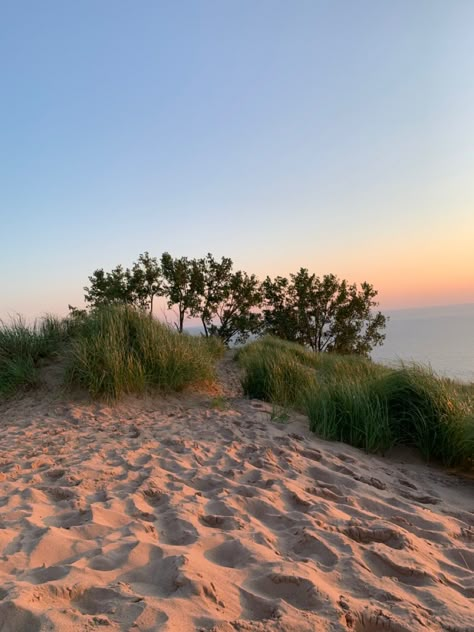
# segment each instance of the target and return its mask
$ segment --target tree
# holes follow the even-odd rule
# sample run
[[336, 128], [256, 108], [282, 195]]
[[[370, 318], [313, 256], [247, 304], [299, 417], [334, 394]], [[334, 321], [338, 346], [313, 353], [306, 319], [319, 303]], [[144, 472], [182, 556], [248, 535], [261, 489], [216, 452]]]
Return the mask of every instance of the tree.
[[123, 269], [120, 264], [110, 272], [106, 272], [102, 269], [98, 269], [89, 277], [90, 287], [84, 287], [85, 294], [84, 298], [87, 303], [94, 307], [114, 303], [133, 303], [133, 299], [129, 289], [130, 271]]
[[144, 310], [149, 310], [152, 317], [154, 297], [162, 294], [162, 288], [161, 269], [156, 258], [150, 257], [149, 252], [139, 255], [138, 262], [134, 263], [131, 269], [124, 269], [120, 264], [110, 272], [106, 272], [102, 269], [96, 270], [89, 278], [90, 286], [85, 288], [85, 301], [93, 307], [96, 307], [107, 304], [122, 303], [134, 306]]
[[129, 291], [134, 303], [139, 305], [143, 309], [148, 309], [151, 317], [153, 316], [153, 304], [155, 296], [161, 296], [163, 293], [161, 268], [156, 258], [150, 256], [148, 252], [139, 255], [138, 262], [134, 263], [129, 278]]
[[262, 286], [265, 299], [264, 314], [264, 327], [267, 332], [292, 341], [298, 342], [318, 352], [328, 351], [346, 354], [351, 353], [366, 355], [377, 345], [381, 344], [385, 338], [384, 330], [387, 320], [381, 313], [372, 311], [377, 305], [375, 298], [378, 294], [371, 285], [363, 282], [358, 290], [357, 284], [350, 284], [345, 280], [340, 280], [333, 274], [326, 275], [321, 279], [302, 267], [297, 274], [290, 275], [290, 280], [278, 276], [273, 282], [268, 276]]
[[177, 258], [173, 258], [169, 253], [165, 252], [161, 258], [161, 267], [163, 278], [163, 293], [167, 298], [167, 304], [170, 309], [177, 305], [178, 313], [178, 323], [175, 324], [177, 330], [182, 334], [184, 327], [184, 320], [187, 313], [193, 313], [199, 304], [199, 292], [202, 285], [202, 274], [197, 261], [189, 259], [185, 257]]
[[220, 337], [227, 345], [233, 338], [237, 342], [245, 342], [251, 334], [256, 334], [260, 330], [261, 322], [261, 315], [256, 310], [261, 304], [261, 288], [257, 278], [242, 271], [233, 272], [233, 263], [231, 259], [223, 257], [220, 262], [215, 260], [209, 253], [206, 258], [198, 260], [199, 280], [197, 287], [199, 301], [192, 310], [192, 315], [200, 317], [206, 336], [215, 335]]

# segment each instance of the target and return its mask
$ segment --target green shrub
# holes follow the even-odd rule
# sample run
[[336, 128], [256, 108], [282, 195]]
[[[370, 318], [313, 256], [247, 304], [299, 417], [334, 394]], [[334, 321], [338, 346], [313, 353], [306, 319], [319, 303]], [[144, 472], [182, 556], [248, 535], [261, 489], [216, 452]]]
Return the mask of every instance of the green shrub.
[[42, 321], [36, 322], [30, 327], [19, 316], [8, 323], [0, 323], [0, 394], [9, 395], [19, 389], [34, 386], [38, 381], [37, 368], [40, 360], [51, 357], [57, 353], [67, 336], [63, 321], [47, 315]]
[[207, 353], [208, 353], [215, 359], [220, 359], [225, 354], [226, 348], [225, 344], [219, 336], [211, 336], [207, 337], [201, 336], [199, 339]]
[[204, 340], [175, 332], [157, 321], [134, 309], [122, 307], [106, 307], [93, 312], [86, 317], [78, 329], [72, 342], [68, 372], [68, 383], [84, 386], [93, 397], [102, 397], [113, 400], [127, 393], [140, 393], [149, 387], [178, 391], [191, 384], [212, 379], [214, 375], [214, 360], [216, 347], [211, 348]]
[[390, 447], [393, 441], [390, 429], [387, 404], [372, 387], [370, 383], [348, 381], [344, 382], [325, 384], [308, 392], [305, 401], [305, 409], [310, 421], [310, 429], [314, 432], [327, 439], [342, 441], [370, 452], [384, 451]]
[[281, 342], [276, 339], [269, 337], [241, 349], [238, 354], [238, 358], [244, 369], [243, 385], [244, 393], [251, 397], [261, 399], [285, 406], [298, 404], [307, 389], [314, 383], [315, 375], [305, 355], [300, 358], [297, 354], [301, 351], [296, 344]]
[[437, 460], [449, 466], [460, 465], [471, 468], [474, 464], [474, 399], [472, 387], [438, 377], [429, 369], [414, 365], [391, 369], [374, 363], [362, 357], [310, 352], [298, 345], [273, 338], [265, 338], [240, 350], [238, 358], [244, 370], [243, 385], [247, 395], [280, 404], [291, 404], [307, 414], [311, 430], [326, 439], [342, 441], [371, 452], [384, 452], [393, 445], [406, 445], [416, 447], [426, 460]]

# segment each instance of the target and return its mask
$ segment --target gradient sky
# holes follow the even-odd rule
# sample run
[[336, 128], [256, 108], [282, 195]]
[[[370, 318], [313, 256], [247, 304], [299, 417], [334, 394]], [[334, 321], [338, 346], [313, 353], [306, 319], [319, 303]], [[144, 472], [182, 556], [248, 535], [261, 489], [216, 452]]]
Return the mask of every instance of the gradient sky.
[[239, 266], [260, 276], [286, 274], [304, 266], [319, 274], [333, 272], [354, 282], [368, 281], [376, 286], [383, 309], [474, 301], [474, 2], [470, 0], [298, 0], [68, 1], [4, 0], [0, 5], [0, 188], [1, 240], [0, 315], [17, 312], [30, 316], [49, 311], [64, 314], [68, 303], [80, 305], [88, 275], [96, 268], [131, 264], [145, 249], [158, 256], [166, 249], [176, 256], [227, 255]]

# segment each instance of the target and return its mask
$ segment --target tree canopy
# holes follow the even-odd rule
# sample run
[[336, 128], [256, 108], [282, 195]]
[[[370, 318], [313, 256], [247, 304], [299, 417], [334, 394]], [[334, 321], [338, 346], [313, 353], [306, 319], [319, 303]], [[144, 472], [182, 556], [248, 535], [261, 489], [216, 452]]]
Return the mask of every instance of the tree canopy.
[[219, 263], [210, 253], [205, 258], [198, 261], [198, 266], [201, 277], [199, 289], [199, 302], [192, 313], [200, 318], [206, 336], [217, 335], [228, 345], [232, 340], [239, 343], [245, 342], [251, 334], [256, 334], [261, 328], [261, 314], [257, 311], [261, 304], [261, 286], [255, 275], [249, 275], [243, 271], [233, 271], [233, 263], [231, 259], [223, 257]]
[[321, 278], [309, 273], [307, 269], [301, 268], [298, 273], [290, 275], [290, 279], [278, 277], [272, 281], [268, 276], [262, 285], [265, 301], [263, 311], [264, 329], [269, 333], [291, 341], [298, 342], [317, 352], [329, 351], [346, 354], [351, 353], [367, 355], [373, 347], [382, 343], [385, 337], [383, 331], [386, 324], [386, 317], [379, 312], [375, 312], [377, 292], [371, 285], [365, 282], [358, 288], [356, 284], [350, 284], [345, 280], [340, 280], [333, 274], [326, 275]]
[[211, 253], [200, 259], [175, 258], [165, 251], [159, 260], [145, 251], [129, 269], [119, 265], [109, 272], [99, 268], [89, 278], [90, 285], [85, 288], [85, 300], [92, 308], [111, 303], [124, 303], [153, 314], [154, 297], [163, 296], [169, 309], [175, 311], [177, 320], [174, 325], [182, 334], [186, 318], [200, 318], [204, 336], [218, 336], [227, 344], [234, 342], [241, 343], [260, 333], [269, 333], [290, 341], [297, 342], [317, 352], [351, 353], [368, 355], [373, 347], [383, 343], [386, 318], [376, 308], [377, 291], [367, 282], [357, 285], [328, 274], [320, 278], [303, 267], [288, 278], [279, 276], [272, 280], [269, 276], [261, 284], [254, 274], [234, 269], [232, 259], [223, 256], [219, 262]]

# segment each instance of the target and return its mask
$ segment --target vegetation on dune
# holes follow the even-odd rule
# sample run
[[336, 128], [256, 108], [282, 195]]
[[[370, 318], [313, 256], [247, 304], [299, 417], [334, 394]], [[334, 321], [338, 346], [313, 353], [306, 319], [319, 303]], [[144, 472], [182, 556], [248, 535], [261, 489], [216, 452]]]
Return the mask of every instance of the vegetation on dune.
[[379, 312], [374, 311], [377, 293], [369, 283], [362, 283], [360, 288], [331, 274], [326, 275], [321, 278], [309, 273], [307, 269], [301, 268], [297, 274], [292, 274], [289, 279], [280, 276], [272, 281], [268, 276], [262, 286], [265, 299], [263, 314], [264, 330], [268, 333], [293, 342], [297, 342], [316, 352], [328, 351], [343, 354], [352, 354], [367, 355], [376, 346], [382, 343], [385, 337], [383, 333], [387, 319]]
[[470, 388], [437, 376], [429, 369], [413, 365], [392, 369], [374, 363], [362, 357], [308, 352], [298, 345], [271, 338], [265, 338], [244, 348], [239, 353], [239, 361], [244, 369], [243, 386], [246, 394], [279, 404], [293, 406], [308, 415], [311, 430], [326, 439], [343, 441], [371, 452], [383, 452], [397, 444], [416, 447], [427, 460], [435, 460], [449, 466], [460, 465], [472, 467], [474, 463], [474, 391]]
[[90, 285], [84, 288], [86, 303], [93, 309], [107, 305], [127, 305], [147, 311], [152, 315], [154, 297], [161, 296], [165, 298], [168, 308], [175, 310], [177, 317], [175, 328], [182, 334], [186, 317], [195, 317], [200, 319], [205, 337], [217, 336], [227, 344], [232, 340], [245, 342], [250, 335], [258, 333], [261, 326], [261, 316], [258, 310], [261, 304], [261, 288], [257, 278], [242, 271], [234, 271], [232, 259], [222, 257], [220, 262], [210, 254], [201, 259], [175, 258], [165, 251], [159, 261], [146, 253], [139, 256], [138, 262], [133, 264], [131, 269], [124, 269], [120, 264], [109, 273], [99, 268], [89, 278]]
[[[255, 276], [233, 268], [233, 260], [223, 257], [219, 261], [210, 254], [201, 259], [175, 258], [165, 252], [159, 260], [144, 252], [130, 269], [117, 266], [112, 271], [96, 270], [90, 277], [85, 296], [87, 310], [70, 309], [70, 316], [62, 320], [49, 316], [29, 327], [19, 317], [8, 325], [0, 323], [0, 394], [5, 395], [37, 384], [40, 362], [61, 353], [67, 358], [66, 383], [85, 388], [92, 396], [113, 400], [129, 393], [141, 393], [152, 387], [175, 392], [189, 385], [213, 379], [215, 361], [230, 342], [246, 342], [250, 336], [267, 335], [239, 350], [238, 357], [243, 369], [243, 385], [246, 395], [272, 402], [276, 407], [295, 408], [308, 415], [310, 428], [324, 438], [343, 441], [371, 452], [383, 452], [395, 445], [415, 446], [427, 460], [433, 459], [448, 465], [474, 465], [474, 395], [473, 388], [440, 378], [425, 368], [413, 365], [392, 369], [370, 362], [368, 353], [384, 340], [385, 317], [375, 310], [377, 293], [368, 282], [357, 286], [330, 274], [320, 278], [303, 268], [288, 278], [280, 277], [260, 283]], [[161, 296], [178, 315], [174, 330], [153, 319], [154, 298]], [[184, 332], [184, 321], [188, 316], [200, 318], [204, 336], [192, 337]]]
[[163, 296], [168, 307], [177, 313], [176, 329], [183, 334], [185, 318], [190, 317], [200, 318], [205, 337], [219, 336], [227, 346], [231, 342], [244, 343], [251, 336], [269, 333], [319, 352], [326, 351], [366, 355], [376, 346], [383, 342], [386, 319], [380, 312], [375, 311], [377, 293], [371, 285], [365, 282], [358, 286], [329, 274], [320, 278], [303, 268], [288, 278], [278, 277], [272, 280], [268, 277], [261, 284], [256, 276], [240, 270], [234, 271], [231, 258], [222, 257], [220, 261], [210, 254], [201, 259], [175, 258], [165, 252], [159, 261], [145, 252], [130, 269], [118, 266], [108, 273], [99, 268], [89, 277], [90, 285], [85, 288], [85, 301], [92, 308], [105, 305], [124, 304], [147, 310], [152, 314], [154, 296]]
[[72, 310], [69, 318], [59, 319], [49, 316], [29, 327], [19, 318], [0, 327], [0, 395], [8, 396], [16, 391], [34, 386], [38, 383], [39, 369], [42, 360], [50, 359], [61, 353], [66, 359], [66, 384], [82, 386], [94, 397], [101, 397], [112, 400], [128, 393], [140, 393], [151, 387], [178, 391], [191, 384], [211, 380], [214, 375], [214, 362], [225, 351], [220, 339], [207, 339], [185, 335], [181, 336], [168, 327], [149, 317], [142, 311], [121, 305], [107, 305], [91, 311]]
[[85, 319], [71, 343], [68, 383], [83, 386], [94, 397], [116, 399], [127, 393], [140, 393], [151, 387], [174, 391], [178, 391], [191, 384], [211, 380], [214, 376], [214, 360], [222, 350], [222, 346], [207, 343], [206, 339], [185, 335], [181, 336], [166, 326], [146, 316], [143, 312], [122, 306], [109, 306], [91, 312]]
[[33, 386], [37, 383], [38, 375], [38, 366], [40, 361], [54, 356], [68, 337], [68, 322], [48, 315], [44, 318], [29, 327], [20, 317], [14, 318], [10, 324], [0, 322], [0, 395], [9, 395], [18, 390]]

